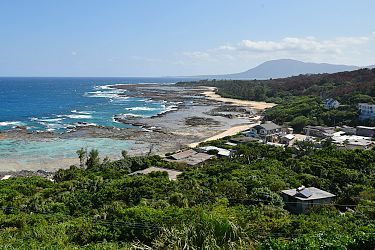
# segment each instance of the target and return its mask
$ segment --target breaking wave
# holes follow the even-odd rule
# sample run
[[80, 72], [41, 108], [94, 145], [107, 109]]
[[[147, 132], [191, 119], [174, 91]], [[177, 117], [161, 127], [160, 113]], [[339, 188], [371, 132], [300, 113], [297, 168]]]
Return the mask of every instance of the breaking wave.
[[4, 127], [13, 126], [21, 126], [25, 125], [21, 122], [17, 121], [3, 121], [5, 122], [0, 122], [0, 126]]
[[126, 108], [126, 110], [133, 111], [156, 111], [161, 110], [161, 108], [157, 108], [145, 107], [129, 107], [131, 108]]

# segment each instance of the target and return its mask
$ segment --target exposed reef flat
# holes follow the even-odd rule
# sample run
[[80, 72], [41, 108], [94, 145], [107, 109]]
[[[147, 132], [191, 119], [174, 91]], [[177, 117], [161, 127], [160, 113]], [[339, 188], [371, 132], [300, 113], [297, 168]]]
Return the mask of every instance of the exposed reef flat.
[[234, 126], [252, 123], [250, 118], [254, 117], [256, 112], [248, 106], [244, 107], [206, 98], [207, 87], [183, 87], [172, 85], [153, 85], [147, 84], [145, 85], [115, 85], [116, 88], [126, 89], [128, 93], [134, 93], [138, 97], [162, 100], [168, 105], [175, 105], [175, 109], [153, 117], [131, 117], [117, 118], [117, 121], [143, 128], [147, 130], [161, 132], [169, 135], [177, 136], [178, 145], [187, 145], [194, 141], [200, 141], [229, 129]]
[[[42, 142], [46, 140], [62, 140], [67, 143], [71, 140], [80, 140], [93, 138], [114, 140], [113, 144], [127, 142], [125, 149], [132, 155], [147, 154], [151, 149], [153, 154], [163, 155], [166, 153], [178, 150], [184, 147], [195, 145], [210, 138], [216, 139], [242, 131], [258, 120], [257, 113], [260, 108], [252, 109], [251, 104], [226, 102], [225, 98], [218, 100], [206, 96], [208, 91], [214, 91], [205, 87], [182, 87], [173, 85], [155, 84], [138, 84], [128, 85], [116, 85], [112, 88], [126, 89], [125, 95], [152, 101], [160, 101], [166, 105], [166, 111], [153, 117], [146, 117], [128, 116], [120, 114], [114, 117], [115, 121], [130, 125], [130, 128], [117, 128], [98, 126], [82, 126], [61, 134], [50, 132], [31, 133], [21, 127], [11, 131], [0, 133], [0, 140], [18, 140], [26, 143], [35, 142]], [[16, 159], [3, 158], [0, 162], [0, 171], [31, 170], [54, 170], [78, 163], [73, 155], [58, 158], [38, 160], [37, 151], [33, 161], [21, 162]], [[113, 151], [108, 155], [112, 158], [119, 158], [121, 152], [120, 148], [113, 147]], [[79, 148], [73, 148], [74, 152]]]

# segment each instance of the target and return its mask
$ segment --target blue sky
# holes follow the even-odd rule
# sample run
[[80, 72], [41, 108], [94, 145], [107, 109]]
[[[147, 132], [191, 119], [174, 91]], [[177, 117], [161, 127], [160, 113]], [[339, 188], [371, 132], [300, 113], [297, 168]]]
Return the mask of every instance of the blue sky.
[[290, 0], [214, 0], [191, 0], [187, 1], [169, 0], [66, 0], [62, 1], [46, 0], [1, 0], [0, 5], [0, 76], [154, 76], [229, 73], [246, 70], [266, 60], [282, 58], [292, 58], [306, 61], [364, 65], [375, 64], [375, 0], [316, 0], [312, 1]]

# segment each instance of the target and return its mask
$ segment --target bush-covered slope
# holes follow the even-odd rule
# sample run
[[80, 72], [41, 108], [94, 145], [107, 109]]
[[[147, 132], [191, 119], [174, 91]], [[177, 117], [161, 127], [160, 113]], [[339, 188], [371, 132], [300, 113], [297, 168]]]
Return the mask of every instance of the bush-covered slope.
[[[92, 249], [200, 249], [305, 249], [319, 248], [324, 249], [370, 249], [374, 246], [375, 220], [375, 151], [349, 150], [338, 150], [328, 145], [320, 150], [314, 150], [308, 145], [301, 145], [295, 149], [284, 149], [257, 144], [236, 146], [237, 153], [232, 160], [222, 159], [212, 160], [201, 168], [193, 168], [186, 171], [174, 182], [169, 180], [165, 173], [155, 173], [145, 176], [128, 176], [128, 172], [154, 165], [174, 167], [155, 157], [128, 157], [114, 162], [98, 160], [97, 155], [93, 154], [85, 169], [74, 167], [56, 172], [55, 183], [38, 177], [10, 179], [0, 182], [0, 203], [3, 209], [0, 213], [0, 243], [3, 249], [75, 249], [79, 248]], [[318, 207], [303, 215], [291, 215], [285, 209], [278, 191], [288, 188], [294, 188], [302, 184], [321, 188], [337, 195], [335, 205]], [[223, 141], [216, 141], [215, 145], [224, 146]]]

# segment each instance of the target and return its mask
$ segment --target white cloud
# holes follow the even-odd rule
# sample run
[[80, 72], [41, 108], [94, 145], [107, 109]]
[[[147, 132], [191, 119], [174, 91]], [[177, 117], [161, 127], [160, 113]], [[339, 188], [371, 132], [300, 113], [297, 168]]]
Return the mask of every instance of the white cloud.
[[279, 41], [259, 41], [245, 40], [241, 41], [237, 47], [240, 49], [245, 50], [264, 52], [273, 51], [286, 51], [297, 52], [301, 51], [314, 53], [315, 52], [327, 52], [340, 53], [341, 49], [353, 45], [361, 45], [367, 43], [370, 39], [367, 37], [342, 37], [331, 40], [324, 40], [320, 41], [314, 37], [286, 37]]
[[77, 52], [76, 51], [72, 51], [71, 54], [72, 56], [76, 56], [77, 54]]
[[187, 52], [181, 53], [186, 60], [192, 64], [199, 64], [203, 66], [209, 62], [217, 62], [217, 66], [225, 64], [227, 65], [254, 64], [267, 60], [281, 58], [292, 58], [307, 61], [338, 63], [357, 63], [361, 64], [360, 61], [372, 60], [366, 51], [369, 46], [374, 46], [375, 36], [375, 31], [367, 36], [336, 37], [331, 39], [319, 39], [313, 36], [299, 37], [285, 37], [279, 40], [262, 40], [246, 39], [234, 44], [227, 44], [202, 51]]
[[240, 49], [258, 51], [270, 51], [279, 50], [283, 49], [284, 45], [283, 44], [271, 41], [258, 41], [246, 40], [242, 40], [238, 47]]
[[246, 39], [231, 43], [221, 44], [217, 46], [203, 50], [195, 50], [166, 55], [161, 58], [156, 58], [140, 56], [131, 56], [127, 58], [138, 64], [156, 67], [163, 67], [168, 68], [167, 73], [172, 67], [178, 75], [220, 74], [238, 72], [248, 69], [268, 60], [286, 58], [312, 62], [321, 62], [357, 65], [361, 66], [374, 64], [375, 52], [375, 31], [365, 36], [347, 36], [335, 37], [328, 39], [322, 39], [312, 36], [297, 37], [293, 36], [288, 36], [275, 40], [266, 40]]

